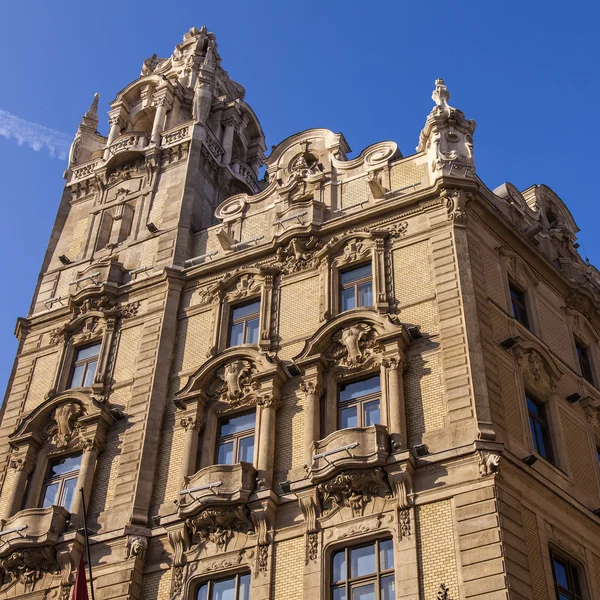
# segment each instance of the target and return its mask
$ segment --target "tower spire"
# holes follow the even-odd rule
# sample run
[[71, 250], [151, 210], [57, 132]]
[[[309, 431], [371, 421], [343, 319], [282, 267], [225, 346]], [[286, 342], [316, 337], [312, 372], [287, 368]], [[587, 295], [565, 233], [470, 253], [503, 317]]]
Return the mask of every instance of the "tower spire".
[[98, 124], [98, 106], [100, 97], [99, 93], [95, 93], [93, 100], [88, 110], [84, 115], [81, 120], [80, 127], [84, 127], [91, 128], [96, 131]]

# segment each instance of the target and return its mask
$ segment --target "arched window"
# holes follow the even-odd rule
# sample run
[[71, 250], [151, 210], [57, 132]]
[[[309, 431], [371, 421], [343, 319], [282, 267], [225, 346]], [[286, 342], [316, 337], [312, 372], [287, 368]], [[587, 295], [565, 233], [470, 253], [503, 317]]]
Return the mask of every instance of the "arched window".
[[203, 582], [200, 586], [196, 598], [198, 600], [250, 600], [250, 574], [239, 574], [233, 577], [212, 581]]

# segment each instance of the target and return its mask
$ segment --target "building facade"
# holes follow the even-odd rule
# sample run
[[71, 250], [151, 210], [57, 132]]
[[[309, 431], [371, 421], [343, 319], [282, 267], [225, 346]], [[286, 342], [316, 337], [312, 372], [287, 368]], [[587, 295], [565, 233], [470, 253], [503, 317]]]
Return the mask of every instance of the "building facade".
[[374, 144], [350, 160], [344, 136], [321, 128], [300, 132], [277, 144], [266, 159], [263, 131], [240, 86], [223, 70], [214, 34], [193, 28], [166, 60], [155, 56], [144, 61], [141, 75], [111, 102], [108, 137], [98, 134], [97, 97], [81, 121], [70, 154], [65, 188], [29, 314], [17, 322], [19, 349], [5, 400], [0, 430], [0, 598], [69, 599], [83, 547], [83, 511], [86, 506], [95, 600], [204, 600], [397, 599], [412, 600], [600, 598], [600, 311], [600, 273], [576, 253], [577, 226], [563, 201], [543, 184], [521, 192], [508, 183], [492, 191], [476, 176], [473, 148], [474, 122], [449, 104], [448, 88], [438, 79], [416, 153], [404, 158], [394, 141]]

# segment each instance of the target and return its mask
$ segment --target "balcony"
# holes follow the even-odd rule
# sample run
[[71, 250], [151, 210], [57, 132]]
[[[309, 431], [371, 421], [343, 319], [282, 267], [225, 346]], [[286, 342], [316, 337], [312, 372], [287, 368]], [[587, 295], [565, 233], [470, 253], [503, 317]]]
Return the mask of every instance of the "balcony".
[[46, 508], [33, 508], [21, 510], [3, 524], [2, 530], [3, 534], [0, 538], [0, 557], [4, 557], [15, 550], [35, 546], [50, 545], [56, 542], [59, 536], [66, 531], [70, 514], [65, 508], [57, 506]]
[[349, 428], [336, 431], [325, 438], [314, 443], [312, 463], [308, 466], [308, 477], [312, 483], [319, 483], [329, 479], [343, 470], [382, 466], [386, 463], [389, 453], [389, 435], [385, 426], [377, 424], [364, 428]]
[[231, 164], [231, 169], [233, 173], [237, 178], [248, 186], [252, 191], [252, 193], [258, 193], [260, 190], [256, 174], [251, 167], [239, 159], [235, 158]]
[[256, 481], [256, 471], [250, 463], [239, 463], [232, 465], [213, 465], [202, 469], [187, 479], [186, 484], [186, 489], [181, 492], [181, 499], [179, 503], [179, 518], [188, 518], [208, 506], [213, 506], [245, 503], [254, 490]]
[[144, 132], [129, 132], [118, 137], [114, 141], [109, 147], [110, 157], [122, 152], [137, 151], [141, 151], [147, 147], [149, 138], [148, 133]]

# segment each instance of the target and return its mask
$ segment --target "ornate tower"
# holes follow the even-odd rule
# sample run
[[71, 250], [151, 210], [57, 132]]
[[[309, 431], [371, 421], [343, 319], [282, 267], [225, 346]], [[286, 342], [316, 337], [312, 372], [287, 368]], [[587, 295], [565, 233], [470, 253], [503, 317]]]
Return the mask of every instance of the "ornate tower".
[[223, 71], [214, 34], [192, 28], [168, 59], [147, 58], [140, 76], [111, 102], [108, 138], [96, 132], [98, 96], [80, 123], [70, 154], [65, 189], [29, 315], [18, 322], [19, 349], [0, 427], [0, 598], [70, 598], [83, 546], [83, 511], [87, 509], [95, 600], [274, 600], [331, 599], [478, 600], [600, 597], [600, 424], [600, 274], [574, 250], [577, 227], [564, 202], [544, 185], [519, 191], [508, 183], [492, 191], [476, 177], [473, 145], [475, 123], [451, 105], [444, 81], [438, 79], [416, 154], [404, 157], [391, 140], [374, 144], [350, 160], [344, 135], [314, 128], [285, 138], [265, 160], [262, 130], [240, 87]]

